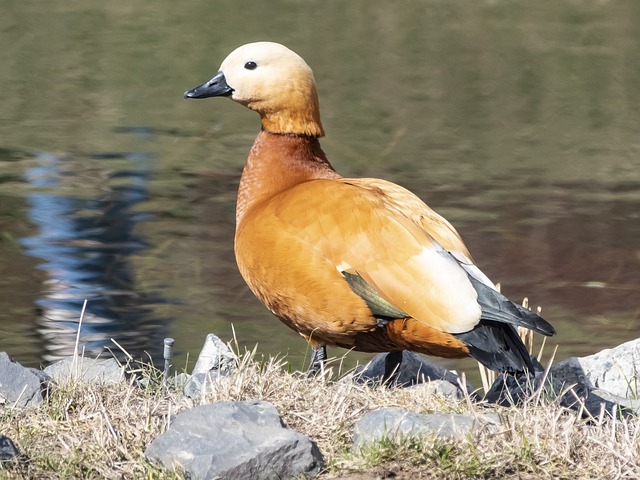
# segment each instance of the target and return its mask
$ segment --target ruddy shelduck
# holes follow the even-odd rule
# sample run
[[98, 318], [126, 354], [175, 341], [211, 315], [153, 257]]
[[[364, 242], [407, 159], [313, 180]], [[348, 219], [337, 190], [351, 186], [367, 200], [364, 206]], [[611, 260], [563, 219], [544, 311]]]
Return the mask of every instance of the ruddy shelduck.
[[535, 368], [515, 328], [521, 326], [548, 336], [555, 333], [554, 328], [541, 317], [507, 299], [477, 267], [458, 233], [448, 222], [407, 189], [384, 180], [368, 178], [343, 178], [333, 169], [317, 139], [324, 135], [313, 71], [298, 54], [277, 43], [259, 42], [240, 46], [223, 61], [218, 73], [204, 84], [185, 92], [185, 98], [228, 97], [259, 114], [262, 126], [246, 161], [239, 186], [236, 215], [235, 254], [240, 273], [259, 300], [286, 325], [301, 334], [314, 349], [310, 369], [317, 370], [326, 359], [327, 344], [365, 352], [396, 352], [408, 350], [449, 358], [473, 357], [489, 368], [498, 371], [521, 372]]

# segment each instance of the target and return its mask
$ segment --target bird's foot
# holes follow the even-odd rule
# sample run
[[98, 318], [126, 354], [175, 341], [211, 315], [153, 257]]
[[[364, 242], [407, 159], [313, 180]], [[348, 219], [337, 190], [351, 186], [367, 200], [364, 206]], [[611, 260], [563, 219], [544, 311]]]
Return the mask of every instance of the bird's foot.
[[321, 346], [317, 348], [312, 348], [312, 352], [310, 361], [309, 366], [307, 372], [308, 376], [315, 376], [322, 371], [325, 364], [327, 360], [327, 352], [325, 346]]

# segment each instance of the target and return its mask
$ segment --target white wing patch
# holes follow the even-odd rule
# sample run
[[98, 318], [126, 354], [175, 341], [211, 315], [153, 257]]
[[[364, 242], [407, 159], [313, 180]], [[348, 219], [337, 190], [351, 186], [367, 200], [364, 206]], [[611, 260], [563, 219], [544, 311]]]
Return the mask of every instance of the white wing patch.
[[440, 247], [435, 249], [423, 248], [420, 254], [413, 258], [427, 271], [432, 272], [430, 276], [435, 279], [428, 287], [433, 290], [427, 293], [428, 297], [438, 299], [441, 304], [446, 306], [447, 318], [441, 318], [440, 326], [445, 331], [452, 333], [461, 333], [471, 330], [479, 321], [481, 314], [481, 308], [477, 301], [477, 294], [468, 279], [466, 273], [449, 253]]

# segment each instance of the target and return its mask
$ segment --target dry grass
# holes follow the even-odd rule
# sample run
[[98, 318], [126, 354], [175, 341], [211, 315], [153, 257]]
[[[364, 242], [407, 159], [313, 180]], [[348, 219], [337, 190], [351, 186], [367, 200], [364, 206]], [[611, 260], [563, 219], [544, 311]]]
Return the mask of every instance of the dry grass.
[[72, 382], [53, 389], [47, 403], [37, 407], [22, 409], [0, 407], [0, 432], [13, 440], [22, 456], [19, 462], [7, 462], [0, 465], [0, 478], [160, 478], [174, 478], [167, 472], [162, 472], [145, 462], [142, 455], [146, 446], [157, 434], [165, 429], [169, 416], [188, 405], [176, 394], [170, 394], [159, 388], [153, 390], [137, 387], [133, 381], [116, 384], [90, 385]]
[[[289, 427], [314, 437], [330, 466], [324, 478], [371, 479], [389, 475], [401, 478], [640, 478], [640, 423], [638, 419], [615, 421], [602, 418], [586, 422], [575, 413], [543, 399], [515, 408], [492, 408], [471, 403], [469, 399], [454, 402], [429, 394], [425, 388], [394, 389], [383, 387], [374, 389], [342, 380], [332, 380], [331, 370], [316, 378], [307, 378], [303, 373], [286, 373], [283, 361], [271, 358], [259, 362], [253, 354], [243, 356], [237, 374], [206, 386], [206, 395], [196, 404], [232, 400], [261, 399], [274, 403]], [[91, 386], [74, 383], [57, 387], [46, 405], [25, 410], [0, 407], [0, 432], [12, 438], [23, 455], [25, 461], [0, 464], [0, 478], [184, 478], [180, 472], [169, 472], [145, 462], [143, 453], [148, 443], [167, 428], [169, 417], [195, 403], [161, 386], [158, 371], [146, 370], [151, 387], [141, 388], [133, 381], [116, 385]], [[504, 421], [500, 431], [482, 431], [461, 441], [444, 441], [433, 438], [408, 438], [399, 442], [384, 440], [356, 452], [350, 451], [353, 425], [367, 412], [385, 406], [396, 406], [419, 412], [498, 412]]]

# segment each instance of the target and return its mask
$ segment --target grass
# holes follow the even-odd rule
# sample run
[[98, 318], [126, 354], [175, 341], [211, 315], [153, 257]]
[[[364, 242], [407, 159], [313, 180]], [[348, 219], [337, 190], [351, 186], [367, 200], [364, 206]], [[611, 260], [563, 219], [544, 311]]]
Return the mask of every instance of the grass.
[[[22, 409], [0, 406], [0, 432], [14, 440], [23, 457], [21, 461], [0, 463], [0, 478], [184, 478], [183, 473], [165, 470], [146, 461], [143, 454], [148, 443], [167, 428], [171, 416], [192, 406], [220, 401], [259, 399], [273, 402], [288, 426], [314, 438], [326, 458], [328, 468], [321, 478], [331, 479], [344, 478], [370, 479], [391, 476], [398, 478], [567, 478], [640, 478], [640, 422], [638, 418], [609, 420], [604, 416], [585, 422], [577, 412], [562, 408], [551, 399], [539, 397], [519, 407], [491, 407], [464, 399], [457, 402], [432, 395], [424, 388], [399, 389], [358, 385], [344, 378], [334, 378], [331, 367], [316, 379], [297, 372], [287, 372], [285, 360], [275, 358], [260, 359], [253, 351], [242, 356], [236, 374], [207, 385], [206, 396], [196, 401], [183, 398], [181, 392], [162, 386], [162, 373], [147, 367], [136, 373], [145, 378], [144, 387], [134, 378], [119, 384], [88, 385], [72, 381], [53, 390], [48, 401], [39, 407]], [[482, 430], [462, 440], [443, 440], [433, 437], [384, 439], [354, 452], [351, 447], [353, 425], [368, 411], [391, 406], [421, 412], [458, 413], [498, 413], [503, 421], [499, 431]]]
[[167, 425], [167, 417], [173, 409], [180, 408], [180, 397], [137, 387], [132, 381], [115, 384], [92, 385], [70, 382], [53, 389], [47, 402], [42, 406], [24, 409], [0, 408], [0, 432], [14, 440], [23, 457], [19, 462], [6, 462], [0, 465], [0, 478], [182, 478], [163, 472], [144, 461], [142, 455], [146, 446]]

